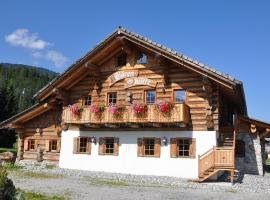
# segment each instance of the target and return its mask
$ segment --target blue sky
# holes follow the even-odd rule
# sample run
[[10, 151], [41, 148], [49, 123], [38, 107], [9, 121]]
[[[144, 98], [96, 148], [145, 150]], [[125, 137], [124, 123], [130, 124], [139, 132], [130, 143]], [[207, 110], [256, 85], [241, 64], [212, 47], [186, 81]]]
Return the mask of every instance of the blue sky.
[[229, 74], [244, 82], [249, 115], [270, 122], [270, 108], [269, 104], [270, 96], [269, 88], [270, 84], [269, 79], [270, 68], [268, 60], [270, 56], [270, 1], [257, 0], [252, 1], [248, 0], [211, 0], [198, 1], [188, 0], [169, 1], [145, 0], [127, 1], [122, 0], [106, 1], [88, 1], [84, 0], [70, 1], [53, 0], [39, 1], [34, 0], [22, 1], [5, 0], [0, 2], [0, 62], [20, 63], [44, 67], [55, 71], [61, 72], [119, 26], [120, 25], [130, 30], [150, 38], [175, 50], [221, 71]]

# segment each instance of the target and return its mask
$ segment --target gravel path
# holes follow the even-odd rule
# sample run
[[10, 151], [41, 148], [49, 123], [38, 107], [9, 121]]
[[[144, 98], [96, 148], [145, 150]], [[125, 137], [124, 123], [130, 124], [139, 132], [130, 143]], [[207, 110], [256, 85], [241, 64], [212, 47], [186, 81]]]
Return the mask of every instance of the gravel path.
[[22, 169], [9, 172], [9, 176], [13, 181], [16, 187], [25, 190], [51, 195], [65, 196], [68, 199], [81, 199], [79, 200], [90, 199], [96, 200], [105, 199], [115, 200], [128, 199], [136, 200], [146, 199], [144, 200], [153, 199], [157, 200], [172, 199], [230, 199], [252, 199], [256, 198], [265, 199], [270, 199], [270, 174], [263, 177], [252, 175], [245, 175], [242, 184], [238, 183], [234, 184], [221, 182], [215, 183], [194, 183], [184, 179], [168, 177], [146, 176], [139, 176], [124, 174], [119, 174], [100, 172], [94, 172], [62, 169], [58, 168], [48, 169], [44, 166], [27, 165]]

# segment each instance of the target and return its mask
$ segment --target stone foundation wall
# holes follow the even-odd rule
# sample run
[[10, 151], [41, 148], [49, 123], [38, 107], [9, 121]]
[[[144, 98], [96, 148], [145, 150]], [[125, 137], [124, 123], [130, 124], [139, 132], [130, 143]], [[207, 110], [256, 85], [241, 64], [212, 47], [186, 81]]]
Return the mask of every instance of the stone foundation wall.
[[259, 136], [252, 134], [244, 133], [240, 133], [236, 135], [236, 140], [241, 140], [245, 142], [245, 156], [243, 157], [238, 157], [236, 154], [235, 161], [235, 168], [241, 172], [249, 174], [263, 175], [263, 166], [262, 149], [261, 142]]

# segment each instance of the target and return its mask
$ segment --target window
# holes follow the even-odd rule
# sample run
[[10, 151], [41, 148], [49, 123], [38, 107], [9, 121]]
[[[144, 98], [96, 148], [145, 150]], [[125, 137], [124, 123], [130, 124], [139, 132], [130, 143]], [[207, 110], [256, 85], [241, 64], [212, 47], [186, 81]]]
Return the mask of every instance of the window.
[[117, 56], [117, 67], [125, 66], [126, 64], [126, 60], [127, 56], [126, 53], [121, 53], [121, 54]]
[[84, 97], [84, 104], [83, 102], [84, 106], [90, 106], [92, 101], [92, 100], [91, 96], [86, 96], [88, 97]]
[[105, 154], [113, 154], [114, 152], [114, 139], [112, 138], [106, 138], [105, 141]]
[[146, 104], [154, 104], [155, 103], [156, 95], [155, 91], [153, 90], [148, 90], [150, 91], [146, 91], [146, 100], [145, 98]]
[[91, 154], [91, 138], [89, 137], [75, 137], [73, 143], [74, 141], [73, 146], [74, 144], [73, 149], [73, 153], [76, 154]]
[[155, 139], [153, 138], [147, 138], [145, 139], [144, 140], [144, 155], [149, 156], [153, 156], [154, 154], [154, 149]]
[[179, 157], [187, 156], [191, 155], [189, 154], [190, 144], [190, 140], [188, 139], [178, 139], [177, 142], [177, 152], [178, 150], [177, 154]]
[[195, 158], [196, 154], [196, 139], [194, 138], [171, 138], [170, 141], [171, 157], [175, 158], [182, 157], [191, 157]]
[[30, 141], [29, 139], [29, 149], [31, 150], [35, 150], [35, 140], [31, 139]]
[[81, 139], [80, 137], [79, 148], [79, 152], [84, 153], [86, 152], [87, 148], [87, 138], [83, 137]]
[[115, 92], [111, 92], [113, 93], [108, 93], [108, 104], [116, 104], [117, 102], [117, 93]]
[[146, 64], [147, 62], [147, 55], [141, 52], [139, 52], [137, 56], [137, 64]]
[[50, 151], [57, 151], [57, 140], [51, 140], [50, 143]]
[[159, 138], [138, 138], [137, 149], [137, 155], [140, 157], [160, 157], [161, 143], [161, 139]]
[[175, 90], [174, 93], [174, 102], [177, 103], [184, 103], [185, 101], [186, 95], [186, 91], [184, 90]]
[[236, 140], [235, 151], [236, 156], [239, 157], [245, 157], [245, 142], [242, 140]]
[[104, 138], [99, 138], [99, 155], [111, 155], [118, 156], [119, 148], [119, 139], [117, 138], [110, 137], [106, 137]]

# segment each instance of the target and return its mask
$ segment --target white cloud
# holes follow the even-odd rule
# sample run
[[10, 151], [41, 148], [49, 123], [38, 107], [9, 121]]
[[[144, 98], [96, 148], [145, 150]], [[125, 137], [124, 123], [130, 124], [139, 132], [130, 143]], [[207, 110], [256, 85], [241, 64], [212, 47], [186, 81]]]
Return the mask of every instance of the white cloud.
[[45, 60], [46, 59], [53, 62], [56, 67], [60, 67], [64, 66], [64, 65], [67, 61], [68, 60], [67, 57], [66, 57], [62, 54], [61, 53], [56, 51], [51, 50], [47, 52], [45, 56]]
[[31, 55], [34, 59], [34, 63], [39, 63], [40, 60], [44, 60], [49, 61], [54, 63], [55, 67], [63, 67], [69, 59], [66, 57], [61, 53], [50, 48], [52, 44], [41, 39], [40, 39], [36, 33], [32, 33], [27, 29], [22, 28], [24, 29], [18, 29], [8, 35], [5, 36], [5, 41], [11, 45], [25, 48], [29, 50]]
[[48, 46], [51, 45], [50, 43], [43, 40], [39, 39], [37, 34], [31, 33], [30, 32], [28, 29], [18, 29], [6, 36], [5, 37], [5, 41], [10, 44], [14, 46], [19, 46], [30, 49], [36, 50], [40, 50], [44, 49]]

